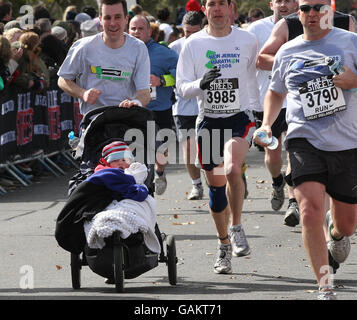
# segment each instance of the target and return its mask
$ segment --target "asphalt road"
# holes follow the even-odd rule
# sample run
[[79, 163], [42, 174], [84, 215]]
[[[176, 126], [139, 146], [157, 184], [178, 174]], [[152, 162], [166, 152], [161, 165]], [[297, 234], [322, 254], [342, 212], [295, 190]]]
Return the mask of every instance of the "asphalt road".
[[[55, 220], [66, 201], [67, 182], [74, 170], [67, 170], [67, 175], [59, 178], [45, 177], [39, 182], [25, 188], [19, 188], [0, 197], [0, 299], [106, 299], [155, 301], [162, 300], [200, 300], [220, 302], [234, 300], [315, 300], [317, 296], [317, 287], [303, 248], [301, 237], [301, 227], [290, 228], [283, 225], [284, 211], [273, 212], [270, 206], [271, 183], [267, 171], [264, 166], [263, 153], [252, 147], [247, 159], [248, 166], [247, 175], [249, 194], [243, 209], [243, 223], [252, 251], [251, 255], [233, 259], [233, 273], [229, 275], [218, 275], [213, 272], [217, 242], [214, 225], [208, 211], [208, 193], [205, 185], [205, 199], [198, 201], [187, 201], [186, 196], [190, 189], [190, 181], [183, 165], [171, 165], [167, 168], [168, 188], [164, 195], [156, 197], [158, 206], [157, 221], [162, 232], [175, 236], [178, 260], [178, 284], [172, 287], [168, 282], [168, 271], [165, 263], [136, 278], [125, 281], [125, 292], [120, 294], [115, 293], [114, 286], [105, 284], [103, 278], [94, 273], [87, 267], [82, 268], [82, 287], [79, 291], [71, 288], [70, 254], [58, 246], [54, 237]], [[357, 255], [356, 236], [353, 236], [351, 253], [347, 261], [340, 268], [335, 276], [336, 291], [340, 299], [353, 300], [357, 298]], [[282, 208], [286, 209], [287, 201]]]

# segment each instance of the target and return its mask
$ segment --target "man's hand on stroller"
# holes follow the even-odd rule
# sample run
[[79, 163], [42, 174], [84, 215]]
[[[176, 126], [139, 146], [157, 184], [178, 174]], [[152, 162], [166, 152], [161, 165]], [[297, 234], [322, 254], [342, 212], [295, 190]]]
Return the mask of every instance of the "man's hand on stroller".
[[86, 90], [83, 94], [83, 99], [86, 103], [90, 104], [94, 104], [96, 103], [99, 96], [102, 92], [101, 90], [93, 88]]
[[119, 107], [126, 108], [131, 108], [133, 106], [142, 106], [142, 102], [141, 104], [140, 100], [136, 99], [130, 100], [131, 99], [126, 99], [122, 101], [119, 105]]

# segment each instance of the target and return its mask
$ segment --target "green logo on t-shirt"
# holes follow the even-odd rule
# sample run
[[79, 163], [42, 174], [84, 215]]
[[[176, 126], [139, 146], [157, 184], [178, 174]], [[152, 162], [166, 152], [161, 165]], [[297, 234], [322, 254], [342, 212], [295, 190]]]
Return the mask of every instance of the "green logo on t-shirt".
[[117, 81], [122, 81], [127, 79], [131, 77], [132, 73], [128, 71], [126, 71], [118, 70], [112, 67], [108, 67], [104, 68], [100, 66], [90, 66], [91, 72], [97, 75], [95, 76], [99, 79]]
[[214, 66], [216, 66], [220, 68], [220, 69], [227, 68], [231, 68], [233, 63], [234, 64], [239, 63], [240, 53], [218, 53], [214, 51], [210, 50], [209, 49], [206, 53], [206, 59], [207, 57], [210, 61], [204, 65], [209, 69], [213, 69]]

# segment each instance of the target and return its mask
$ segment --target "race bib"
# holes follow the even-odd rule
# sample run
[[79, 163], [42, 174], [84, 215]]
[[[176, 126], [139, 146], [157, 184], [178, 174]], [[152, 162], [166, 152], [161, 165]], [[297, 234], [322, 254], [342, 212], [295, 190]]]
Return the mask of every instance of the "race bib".
[[342, 89], [335, 86], [332, 79], [332, 75], [328, 76], [323, 76], [301, 84], [299, 91], [303, 108], [304, 113], [306, 120], [311, 120], [318, 119], [329, 116], [346, 109], [346, 104]]
[[239, 90], [239, 85], [238, 78], [227, 78], [223, 79], [216, 79], [210, 83], [209, 89], [205, 91], [204, 104], [205, 112], [210, 113], [219, 114], [236, 113], [240, 111]]
[[154, 86], [152, 87], [150, 87], [150, 95], [151, 101], [156, 100], [157, 96], [157, 94], [156, 87]]

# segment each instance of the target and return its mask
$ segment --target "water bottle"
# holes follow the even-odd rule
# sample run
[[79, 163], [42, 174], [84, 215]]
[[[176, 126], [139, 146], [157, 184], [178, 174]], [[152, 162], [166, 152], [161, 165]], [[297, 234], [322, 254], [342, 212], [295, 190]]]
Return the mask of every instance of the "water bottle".
[[275, 150], [278, 147], [279, 143], [278, 139], [277, 138], [273, 136], [270, 139], [268, 135], [265, 131], [259, 130], [261, 131], [257, 131], [257, 136], [259, 140], [263, 143], [268, 144], [267, 148], [271, 150]]
[[79, 143], [80, 139], [81, 138], [76, 137], [74, 133], [74, 131], [72, 131], [68, 134], [69, 142], [68, 140], [69, 146], [73, 149], [71, 150], [76, 150], [76, 149]]
[[5, 87], [4, 82], [1, 76], [0, 77], [0, 90], [1, 92], [4, 88]]
[[[326, 64], [328, 65], [331, 72], [335, 75], [339, 75], [345, 72], [345, 70], [343, 66], [338, 61], [334, 61], [332, 58], [328, 57], [326, 57], [325, 60]], [[357, 88], [354, 88], [347, 91], [353, 92], [356, 92], [357, 90]]]

